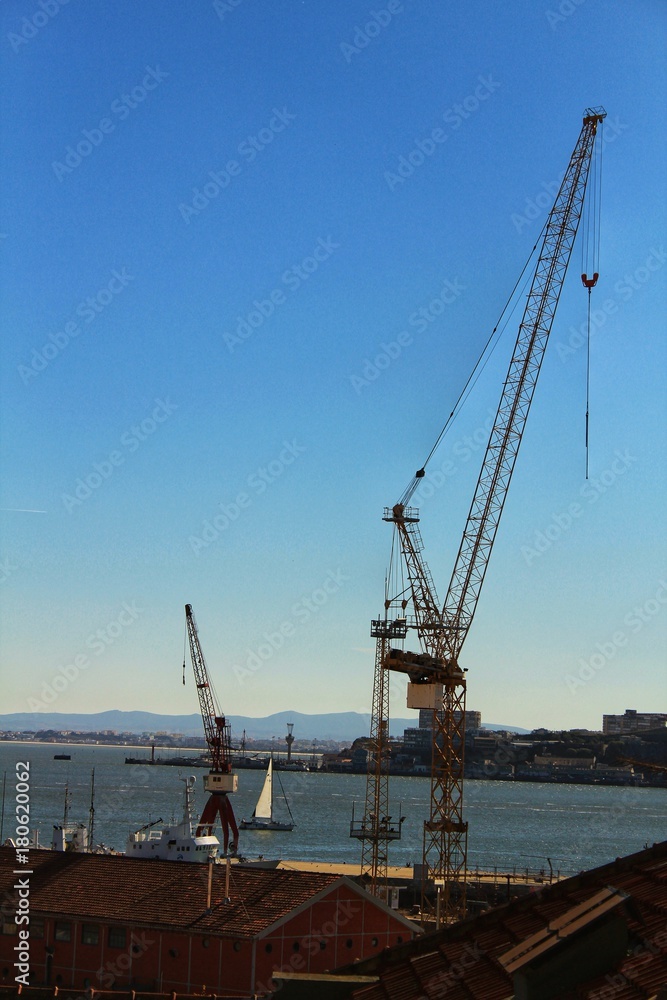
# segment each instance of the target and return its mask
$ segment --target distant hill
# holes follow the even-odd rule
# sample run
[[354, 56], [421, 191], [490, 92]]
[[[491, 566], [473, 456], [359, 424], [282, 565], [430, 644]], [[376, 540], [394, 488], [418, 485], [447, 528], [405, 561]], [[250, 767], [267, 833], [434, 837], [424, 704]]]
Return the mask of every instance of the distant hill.
[[[93, 714], [55, 713], [19, 713], [0, 715], [0, 730], [9, 731], [43, 730], [52, 729], [59, 730], [94, 731], [111, 730], [133, 733], [154, 732], [182, 733], [189, 736], [203, 736], [200, 714], [182, 715], [162, 715], [148, 712], [111, 710]], [[318, 739], [351, 742], [358, 737], [368, 735], [371, 716], [353, 712], [308, 715], [297, 712], [284, 711], [261, 718], [229, 716], [235, 738], [239, 738], [244, 728], [248, 737], [258, 739], [285, 736], [288, 722], [293, 723], [295, 738], [299, 740]], [[391, 719], [390, 730], [392, 736], [402, 735], [404, 729], [417, 726], [415, 718]], [[488, 723], [484, 728], [497, 730], [504, 729], [519, 733], [529, 732], [513, 726]]]

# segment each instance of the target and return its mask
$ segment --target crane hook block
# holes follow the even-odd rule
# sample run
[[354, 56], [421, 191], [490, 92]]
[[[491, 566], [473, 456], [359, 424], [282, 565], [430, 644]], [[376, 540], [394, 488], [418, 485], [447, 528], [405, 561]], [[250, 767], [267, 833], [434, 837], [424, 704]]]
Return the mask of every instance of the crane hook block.
[[425, 470], [426, 469], [422, 468], [415, 473], [415, 478], [420, 479], [418, 478], [423, 478], [425, 475]]
[[588, 277], [585, 273], [581, 275], [582, 282], [584, 287], [588, 289], [593, 288], [596, 284], [598, 280], [599, 276], [598, 272], [594, 272], [592, 278], [588, 278]]

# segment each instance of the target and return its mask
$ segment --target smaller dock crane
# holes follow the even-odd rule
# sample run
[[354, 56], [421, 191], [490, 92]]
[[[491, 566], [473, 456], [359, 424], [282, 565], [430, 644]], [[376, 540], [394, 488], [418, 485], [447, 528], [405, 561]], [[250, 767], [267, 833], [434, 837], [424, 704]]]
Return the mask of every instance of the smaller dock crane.
[[204, 779], [204, 788], [210, 794], [197, 827], [196, 836], [212, 835], [216, 819], [219, 815], [223, 835], [223, 850], [235, 853], [238, 842], [238, 828], [228, 795], [238, 790], [238, 776], [232, 772], [231, 757], [231, 726], [220, 712], [202, 651], [192, 607], [189, 603], [185, 606], [186, 629], [206, 740], [211, 758], [211, 769]]

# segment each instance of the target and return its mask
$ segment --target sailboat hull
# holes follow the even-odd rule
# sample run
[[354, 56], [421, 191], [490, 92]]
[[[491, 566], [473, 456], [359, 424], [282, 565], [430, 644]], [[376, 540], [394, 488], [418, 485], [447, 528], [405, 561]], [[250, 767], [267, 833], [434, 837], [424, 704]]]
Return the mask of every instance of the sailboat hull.
[[[273, 759], [269, 758], [265, 780], [256, 807], [250, 820], [242, 820], [238, 827], [242, 830], [248, 830], [286, 832], [291, 832], [296, 824], [292, 821], [280, 821], [274, 818], [273, 807]], [[285, 796], [285, 802], [289, 813], [289, 806]]]

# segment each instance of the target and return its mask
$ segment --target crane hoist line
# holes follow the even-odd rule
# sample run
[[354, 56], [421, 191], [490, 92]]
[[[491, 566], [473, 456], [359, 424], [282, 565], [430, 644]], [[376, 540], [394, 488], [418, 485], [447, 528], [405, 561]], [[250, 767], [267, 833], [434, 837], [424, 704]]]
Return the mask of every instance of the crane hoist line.
[[[395, 571], [396, 590], [389, 594], [385, 586], [384, 618], [372, 621], [371, 634], [377, 642], [365, 817], [351, 835], [363, 839], [362, 870], [375, 894], [385, 894], [387, 877], [387, 842], [391, 837], [388, 813], [388, 683], [387, 670], [399, 671], [408, 678], [408, 707], [427, 710], [432, 718], [432, 760], [429, 814], [423, 830], [422, 913], [424, 923], [440, 924], [460, 919], [466, 913], [467, 841], [468, 825], [463, 816], [463, 782], [466, 678], [458, 660], [477, 605], [581, 217], [597, 130], [607, 113], [598, 107], [585, 110], [581, 131], [543, 231], [537, 261], [509, 367], [444, 603], [440, 604], [423, 552], [418, 510], [407, 505], [425, 472], [422, 466], [398, 503], [384, 511], [384, 519], [393, 525], [392, 551], [401, 567]], [[417, 653], [402, 648], [409, 629], [416, 631], [422, 651]], [[584, 274], [584, 285], [589, 291], [597, 279], [597, 266], [590, 279]]]
[[223, 835], [223, 847], [226, 854], [228, 850], [235, 853], [238, 843], [238, 828], [229, 795], [238, 790], [238, 776], [232, 772], [231, 753], [231, 725], [219, 710], [202, 650], [192, 606], [188, 604], [185, 608], [187, 636], [206, 740], [211, 758], [211, 769], [204, 779], [204, 788], [210, 795], [202, 813], [196, 832], [197, 836], [212, 835], [216, 820], [219, 816]]

